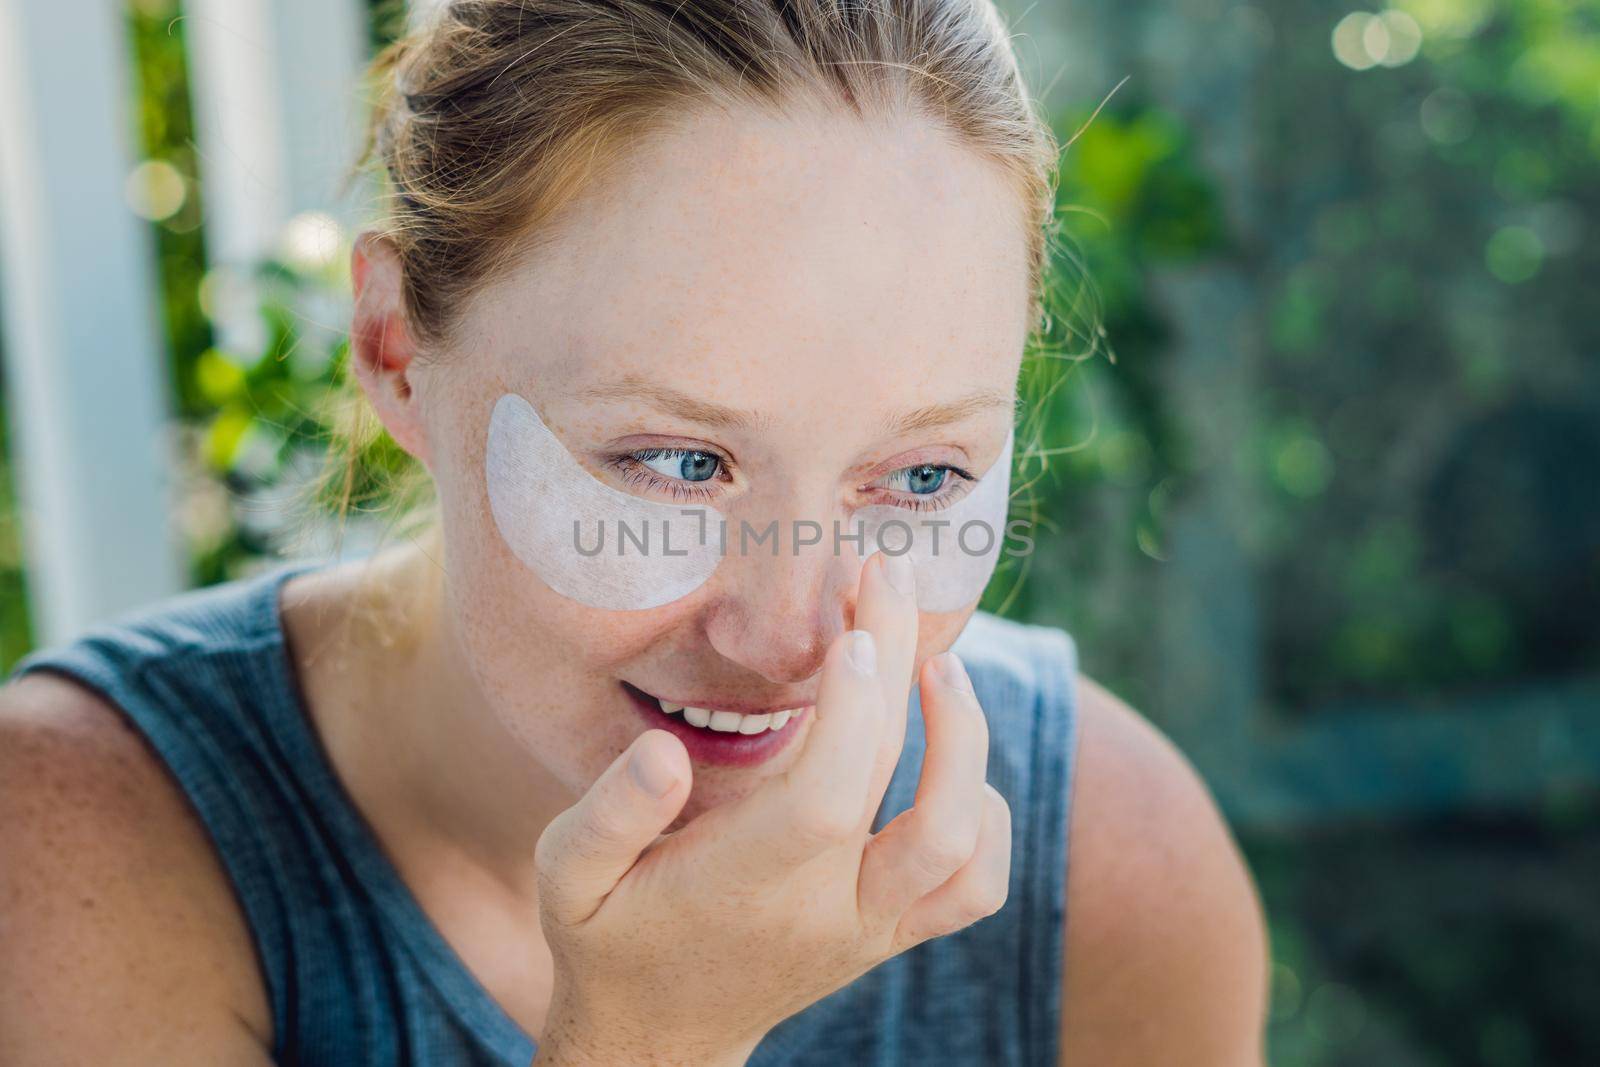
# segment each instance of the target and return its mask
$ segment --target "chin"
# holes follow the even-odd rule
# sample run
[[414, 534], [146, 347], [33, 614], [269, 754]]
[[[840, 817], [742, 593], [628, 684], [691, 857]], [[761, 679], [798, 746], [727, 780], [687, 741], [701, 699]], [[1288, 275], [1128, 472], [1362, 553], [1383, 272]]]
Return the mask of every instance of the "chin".
[[764, 772], [737, 772], [731, 775], [725, 772], [703, 772], [696, 766], [694, 783], [689, 797], [680, 813], [664, 831], [670, 833], [683, 828], [701, 815], [724, 805], [740, 801], [755, 791], [767, 776]]

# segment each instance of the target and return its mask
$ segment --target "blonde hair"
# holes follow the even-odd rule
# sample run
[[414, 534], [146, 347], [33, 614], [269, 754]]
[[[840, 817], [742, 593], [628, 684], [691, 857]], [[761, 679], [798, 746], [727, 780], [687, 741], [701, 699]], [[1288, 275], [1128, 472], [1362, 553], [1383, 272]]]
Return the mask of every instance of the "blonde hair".
[[1033, 109], [1002, 21], [990, 0], [456, 0], [382, 50], [369, 68], [376, 95], [361, 164], [379, 163], [386, 190], [379, 230], [393, 245], [402, 264], [405, 311], [420, 347], [445, 347], [470, 294], [497, 270], [523, 255], [558, 211], [613, 166], [626, 160], [630, 144], [700, 104], [743, 104], [778, 109], [809, 101], [891, 116], [916, 111], [947, 125], [961, 141], [1004, 168], [1014, 179], [1030, 237], [1035, 312], [1053, 198], [1051, 175], [1057, 151], [1050, 127]]

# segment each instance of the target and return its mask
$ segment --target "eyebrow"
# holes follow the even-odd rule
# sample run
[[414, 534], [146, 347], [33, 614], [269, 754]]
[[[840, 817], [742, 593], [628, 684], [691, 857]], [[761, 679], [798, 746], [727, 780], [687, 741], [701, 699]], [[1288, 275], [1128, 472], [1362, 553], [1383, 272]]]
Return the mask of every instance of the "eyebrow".
[[898, 434], [933, 429], [964, 420], [975, 414], [997, 407], [1010, 407], [1013, 402], [1009, 394], [989, 389], [981, 389], [956, 400], [916, 409], [889, 422], [886, 427], [892, 433]]
[[613, 381], [582, 390], [576, 395], [582, 399], [601, 400], [642, 400], [662, 412], [704, 425], [728, 429], [742, 429], [768, 422], [765, 417], [705, 400], [673, 388], [649, 382], [633, 373]]
[[[771, 424], [769, 416], [721, 405], [667, 386], [650, 382], [635, 374], [629, 374], [615, 380], [583, 389], [576, 394], [580, 399], [599, 400], [641, 400], [662, 412], [707, 426], [726, 429], [743, 429]], [[933, 429], [955, 423], [992, 408], [1013, 406], [1013, 399], [1010, 394], [990, 389], [981, 389], [952, 401], [918, 408], [887, 421], [883, 428], [894, 435]]]

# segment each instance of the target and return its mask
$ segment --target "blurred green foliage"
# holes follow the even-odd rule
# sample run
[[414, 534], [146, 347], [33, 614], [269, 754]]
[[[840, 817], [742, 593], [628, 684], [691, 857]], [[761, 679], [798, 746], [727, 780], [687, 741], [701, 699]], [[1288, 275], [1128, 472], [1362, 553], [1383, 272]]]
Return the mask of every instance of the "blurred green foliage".
[[1259, 272], [1269, 349], [1259, 380], [1258, 446], [1252, 453], [1262, 509], [1255, 551], [1269, 596], [1266, 659], [1278, 703], [1290, 709], [1341, 698], [1432, 698], [1498, 684], [1591, 671], [1600, 660], [1600, 494], [1600, 378], [1592, 303], [1600, 255], [1584, 234], [1600, 217], [1600, 8], [1579, 3], [1407, 0], [1399, 5], [1423, 31], [1421, 56], [1405, 66], [1352, 72], [1329, 60], [1325, 6], [1286, 0], [1272, 9], [1277, 32], [1264, 100], [1263, 154], [1270, 162], [1258, 224], [1268, 236]]
[[[1492, 686], [1587, 673], [1600, 661], [1600, 486], [1600, 376], [1592, 293], [1600, 256], [1588, 235], [1600, 214], [1600, 99], [1593, 74], [1600, 52], [1595, 5], [1422, 0], [1397, 5], [1423, 32], [1421, 55], [1407, 64], [1353, 71], [1336, 60], [1329, 38], [1349, 9], [1282, 0], [1248, 9], [1269, 45], [1255, 80], [1260, 164], [1250, 173], [1259, 195], [1230, 220], [1180, 118], [1130, 93], [1119, 94], [1078, 137], [1064, 160], [1062, 202], [1072, 240], [1058, 257], [1058, 274], [1087, 271], [1101, 299], [1109, 349], [1072, 367], [1073, 387], [1054, 392], [1046, 418], [1047, 450], [1060, 450], [1041, 509], [1055, 521], [1054, 576], [1031, 575], [1015, 600], [1026, 617], [1070, 623], [1112, 685], [1140, 706], [1156, 703], [1150, 640], [1160, 602], [1146, 596], [1166, 555], [1166, 517], [1208, 462], [1173, 411], [1172, 321], [1154, 298], [1149, 277], [1203, 263], [1231, 265], [1255, 290], [1253, 379], [1247, 447], [1226, 458], [1250, 488], [1247, 552], [1264, 598], [1266, 697], [1284, 715], [1360, 701], [1440, 700]], [[1063, 134], [1079, 130], [1086, 108], [1058, 116]]]
[[[202, 410], [195, 420], [197, 477], [225, 486], [236, 513], [234, 518], [191, 526], [197, 582], [208, 583], [233, 577], [292, 547], [316, 523], [334, 529], [354, 512], [397, 510], [398, 488], [415, 464], [376, 424], [344, 380], [349, 340], [326, 320], [345, 309], [342, 300], [327, 298], [349, 286], [338, 259], [310, 268], [274, 261], [262, 264], [249, 281], [258, 297], [264, 343], [260, 351], [234, 351], [222, 346], [206, 346], [193, 360], [191, 384]], [[240, 520], [241, 508], [253, 521]]]
[[1043, 550], [1016, 582], [1003, 571], [982, 606], [1057, 625], [1069, 619], [1080, 641], [1096, 652], [1098, 669], [1121, 684], [1120, 692], [1141, 703], [1147, 696], [1137, 663], [1151, 620], [1135, 611], [1106, 612], [1087, 576], [1157, 566], [1164, 558], [1166, 509], [1187, 468], [1188, 451], [1165, 384], [1172, 326], [1152, 299], [1147, 276], [1155, 268], [1188, 264], [1227, 252], [1230, 243], [1218, 193], [1196, 158], [1193, 139], [1176, 116], [1154, 104], [1120, 96], [1104, 108], [1075, 107], [1053, 117], [1052, 124], [1070, 146], [1062, 157], [1056, 208], [1060, 226], [1048, 278], [1048, 328], [1028, 354], [1021, 388], [1037, 438], [1033, 456], [1023, 462], [1018, 477], [1032, 488], [1020, 498], [1033, 506]]
[[[32, 647], [32, 634], [27, 612], [27, 584], [21, 556], [22, 533], [16, 503], [14, 474], [6, 460], [4, 451], [0, 449], [0, 670], [6, 669]], [[4, 430], [4, 380], [0, 375], [0, 430]]]

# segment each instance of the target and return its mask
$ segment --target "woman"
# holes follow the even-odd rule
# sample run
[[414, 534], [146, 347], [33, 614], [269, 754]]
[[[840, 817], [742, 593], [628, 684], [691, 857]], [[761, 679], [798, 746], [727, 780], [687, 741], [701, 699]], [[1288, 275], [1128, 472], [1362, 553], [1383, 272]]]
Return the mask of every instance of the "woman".
[[[1003, 27], [987, 2], [464, 1], [381, 56], [373, 151], [394, 190], [387, 221], [357, 241], [351, 367], [385, 428], [431, 475], [440, 516], [433, 536], [342, 566], [299, 565], [182, 598], [25, 661], [0, 713], [0, 1062], [79, 1063], [880, 1063], [1244, 1065], [1259, 1062], [1266, 947], [1252, 884], [1211, 802], [1184, 760], [1134, 713], [1078, 672], [1070, 638], [973, 611], [993, 562], [790, 535], [861, 516], [954, 515], [1006, 494], [1020, 358], [1037, 317], [1053, 143], [1029, 107]], [[785, 519], [774, 549], [595, 554], [551, 535], [604, 507], [648, 519], [678, 508], [740, 527]]]

